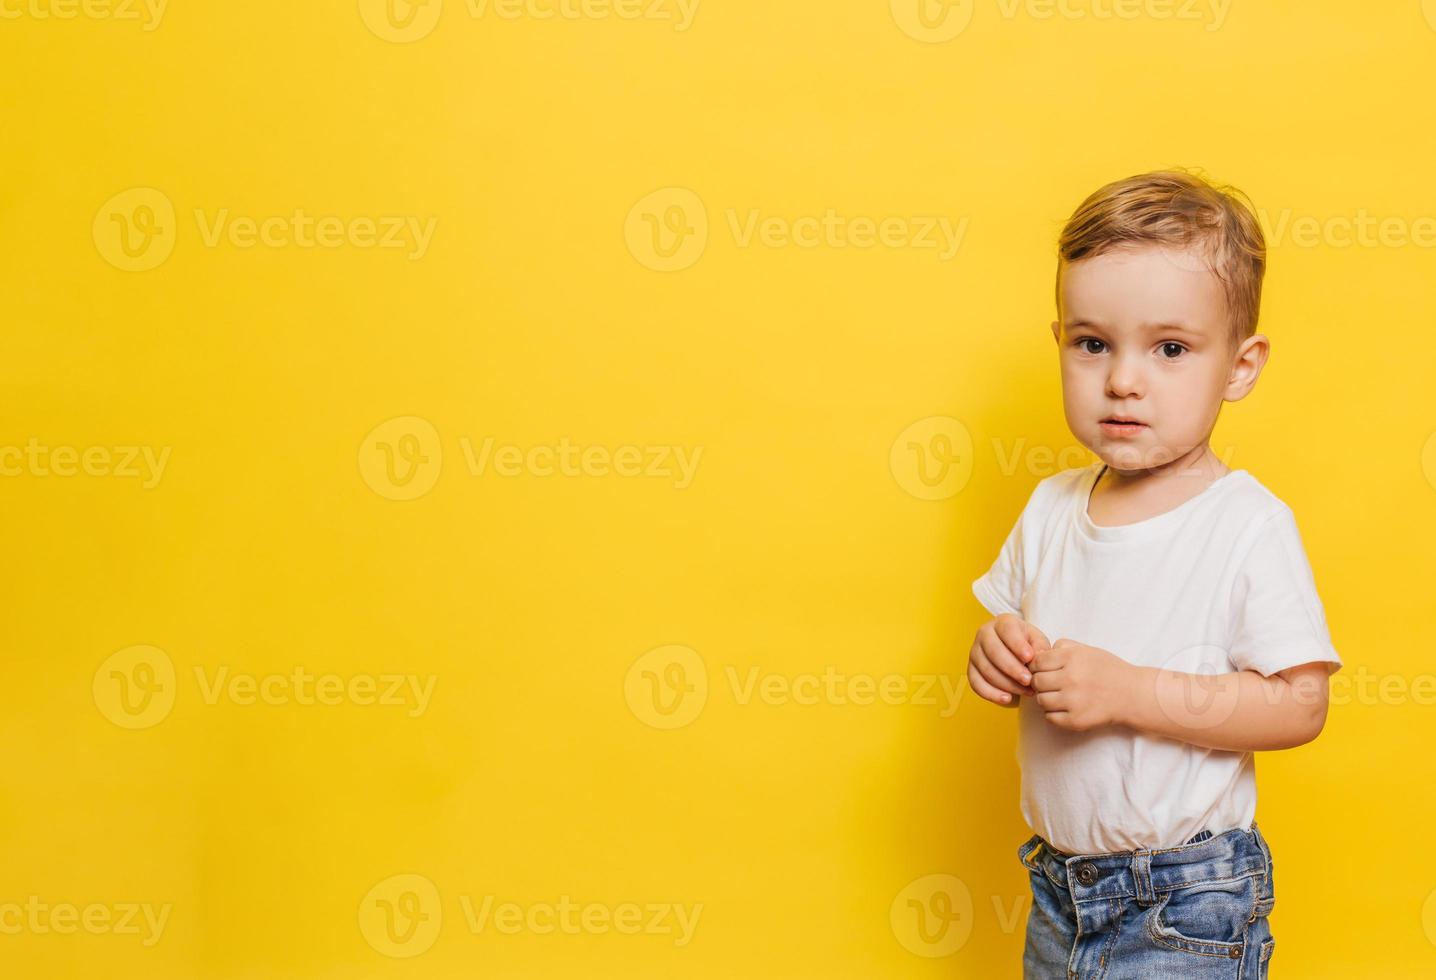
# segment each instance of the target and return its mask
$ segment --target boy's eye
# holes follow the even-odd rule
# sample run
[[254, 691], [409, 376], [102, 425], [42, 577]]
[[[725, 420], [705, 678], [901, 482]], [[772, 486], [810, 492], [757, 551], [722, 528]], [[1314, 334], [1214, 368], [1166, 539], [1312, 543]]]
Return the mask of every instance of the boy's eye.
[[[1083, 353], [1092, 354], [1102, 353], [1105, 348], [1105, 342], [1094, 337], [1085, 337], [1077, 340], [1076, 345]], [[1164, 342], [1159, 348], [1162, 352], [1165, 359], [1176, 359], [1186, 352], [1184, 345], [1176, 342]]]

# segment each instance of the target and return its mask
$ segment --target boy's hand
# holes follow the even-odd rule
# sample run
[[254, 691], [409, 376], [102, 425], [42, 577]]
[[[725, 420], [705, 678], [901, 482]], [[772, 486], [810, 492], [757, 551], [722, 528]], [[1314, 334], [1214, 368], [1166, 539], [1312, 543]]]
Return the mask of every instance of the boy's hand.
[[1121, 722], [1121, 708], [1126, 703], [1136, 679], [1136, 667], [1106, 650], [1063, 638], [1047, 650], [1038, 652], [1031, 665], [1037, 704], [1044, 710], [1046, 720], [1060, 728], [1075, 731], [1084, 731]]
[[980, 626], [970, 653], [967, 675], [971, 688], [985, 699], [1004, 706], [1015, 705], [1018, 695], [1035, 696], [1037, 692], [1031, 685], [1030, 664], [1038, 653], [1051, 647], [1049, 641], [1036, 627], [1013, 614], [1005, 613]]

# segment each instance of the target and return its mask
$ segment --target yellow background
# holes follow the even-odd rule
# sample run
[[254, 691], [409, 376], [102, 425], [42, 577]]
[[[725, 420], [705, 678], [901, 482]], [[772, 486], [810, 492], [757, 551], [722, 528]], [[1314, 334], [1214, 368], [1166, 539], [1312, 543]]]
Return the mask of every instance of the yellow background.
[[[169, 448], [163, 479], [25, 473], [0, 479], [7, 534], [1, 902], [171, 904], [159, 942], [106, 932], [0, 934], [0, 970], [8, 977], [916, 978], [1017, 976], [1026, 899], [1012, 716], [969, 696], [949, 718], [935, 705], [739, 698], [730, 675], [960, 676], [982, 610], [968, 591], [1069, 435], [1063, 423], [1051, 321], [1054, 238], [1068, 212], [1101, 182], [1159, 166], [1196, 166], [1247, 191], [1268, 216], [1318, 224], [1316, 240], [1273, 239], [1263, 321], [1274, 354], [1253, 396], [1226, 409], [1213, 445], [1294, 507], [1348, 678], [1387, 679], [1383, 695], [1347, 689], [1317, 744], [1260, 757], [1260, 822], [1277, 855], [1274, 977], [1419, 977], [1436, 970], [1436, 851], [1426, 845], [1436, 704], [1396, 696], [1429, 678], [1436, 498], [1432, 247], [1391, 238], [1343, 247], [1339, 221], [1366, 213], [1417, 233], [1436, 211], [1432, 177], [1436, 5], [1234, 0], [1223, 21], [1166, 17], [1156, 0], [1121, 20], [1097, 0], [1055, 13], [988, 0], [928, 20], [962, 31], [930, 41], [903, 2], [704, 0], [686, 31], [668, 19], [473, 16], [456, 0], [412, 43], [383, 40], [353, 2], [172, 2], [157, 27], [94, 15], [46, 19], [44, 0], [7, 0], [0, 27], [3, 445]], [[436, 219], [429, 250], [207, 245], [195, 217], [293, 215]], [[416, 717], [393, 705], [206, 702], [196, 672], [433, 676], [433, 702]], [[459, 902], [702, 905], [691, 943], [665, 933], [470, 931]], [[702, 450], [694, 478], [470, 473], [460, 439], [509, 445]], [[954, 258], [917, 246], [740, 242], [733, 221], [825, 215], [852, 220], [948, 216], [968, 229]], [[400, 874], [429, 880], [443, 921], [431, 948], [401, 959], [363, 921], [372, 890]], [[111, 654], [153, 646], [173, 663], [172, 709], [150, 728], [124, 728], [105, 704]], [[173, 204], [172, 253], [147, 272], [116, 267], [107, 200], [146, 187]], [[671, 645], [691, 651], [708, 685], [701, 711], [670, 730], [651, 725], [639, 657]], [[666, 187], [691, 190], [708, 225], [697, 259], [671, 272], [629, 232], [672, 216], [665, 203], [634, 206]], [[908, 885], [925, 878], [970, 898], [952, 955], [929, 957], [902, 925]], [[956, 432], [953, 482], [931, 494], [900, 464], [912, 425], [922, 446]], [[426, 493], [384, 492], [384, 451], [442, 466]], [[436, 443], [375, 428], [395, 417], [432, 425]]]

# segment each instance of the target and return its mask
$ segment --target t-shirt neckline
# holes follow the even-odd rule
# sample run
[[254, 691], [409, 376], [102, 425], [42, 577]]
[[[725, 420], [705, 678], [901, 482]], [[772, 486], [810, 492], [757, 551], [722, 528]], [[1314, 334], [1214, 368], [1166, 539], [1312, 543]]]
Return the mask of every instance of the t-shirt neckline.
[[1096, 483], [1107, 468], [1106, 464], [1093, 463], [1089, 468], [1089, 477], [1081, 482], [1082, 492], [1078, 495], [1076, 505], [1076, 523], [1080, 531], [1091, 540], [1102, 542], [1122, 542], [1148, 539], [1177, 527], [1198, 507], [1217, 496], [1247, 474], [1246, 469], [1233, 469], [1217, 478], [1199, 493], [1168, 511], [1143, 520], [1126, 524], [1109, 526], [1095, 524], [1088, 513], [1088, 504]]

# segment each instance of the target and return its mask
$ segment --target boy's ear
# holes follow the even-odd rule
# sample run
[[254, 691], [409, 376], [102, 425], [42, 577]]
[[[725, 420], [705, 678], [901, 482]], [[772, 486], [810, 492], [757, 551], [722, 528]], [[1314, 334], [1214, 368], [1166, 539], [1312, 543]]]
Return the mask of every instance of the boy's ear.
[[1261, 334], [1255, 334], [1240, 345], [1234, 357], [1232, 370], [1223, 396], [1226, 401], [1237, 401], [1245, 397], [1253, 388], [1270, 354], [1270, 343], [1268, 338]]

